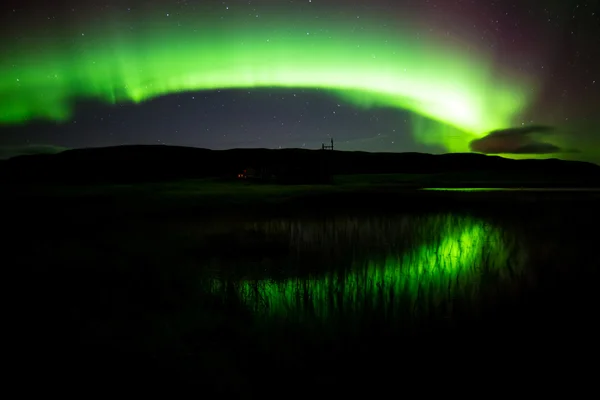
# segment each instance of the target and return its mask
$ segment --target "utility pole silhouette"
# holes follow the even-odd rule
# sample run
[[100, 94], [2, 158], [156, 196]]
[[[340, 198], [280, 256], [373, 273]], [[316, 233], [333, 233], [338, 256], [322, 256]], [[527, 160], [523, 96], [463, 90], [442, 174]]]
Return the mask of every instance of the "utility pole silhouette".
[[[329, 154], [321, 153], [320, 161], [321, 165], [320, 168], [321, 172], [320, 175], [320, 179], [321, 183], [331, 183], [332, 181], [331, 171], [332, 166], [331, 165], [332, 162], [331, 157], [335, 154]], [[322, 150], [327, 150], [334, 151], [334, 142], [332, 137], [329, 145], [324, 144], [326, 143], [322, 143]]]
[[334, 142], [332, 137], [331, 140], [331, 145], [325, 145], [325, 143], [322, 144], [322, 150], [334, 150]]

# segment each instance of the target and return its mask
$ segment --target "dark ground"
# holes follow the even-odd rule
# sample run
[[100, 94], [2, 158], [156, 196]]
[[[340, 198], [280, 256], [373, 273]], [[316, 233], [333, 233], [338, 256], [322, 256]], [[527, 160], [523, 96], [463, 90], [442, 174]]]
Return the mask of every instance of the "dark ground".
[[[11, 345], [20, 354], [14, 368], [40, 385], [64, 389], [119, 388], [124, 384], [142, 391], [160, 386], [172, 390], [190, 387], [201, 395], [223, 394], [247, 397], [276, 397], [291, 389], [293, 397], [320, 394], [384, 393], [412, 391], [416, 381], [425, 386], [446, 379], [469, 385], [484, 379], [502, 387], [520, 382], [534, 383], [539, 376], [566, 381], [587, 376], [586, 358], [597, 356], [597, 285], [599, 258], [596, 250], [599, 215], [597, 192], [567, 193], [486, 192], [480, 193], [415, 191], [381, 182], [346, 177], [338, 186], [272, 186], [234, 182], [194, 181], [126, 186], [96, 186], [73, 188], [53, 186], [5, 187], [4, 255], [9, 297]], [[399, 326], [374, 310], [353, 335], [344, 330], [343, 322], [331, 322], [326, 326], [299, 326], [287, 321], [259, 321], [234, 298], [220, 298], [201, 292], [195, 285], [194, 257], [186, 252], [193, 244], [181, 242], [172, 227], [182, 221], [193, 222], [198, 226], [226, 226], [233, 231], [240, 221], [256, 218], [392, 215], [398, 212], [424, 214], [440, 212], [484, 216], [522, 227], [539, 246], [542, 257], [529, 266], [535, 273], [510, 296], [493, 296], [480, 300], [484, 312], [475, 312], [458, 297], [454, 302], [455, 312], [450, 320], [424, 316], [409, 326]], [[215, 254], [242, 253], [248, 249], [228, 244]]]
[[[598, 355], [597, 287], [600, 258], [597, 251], [600, 191], [541, 191], [445, 192], [417, 190], [422, 187], [598, 187], [598, 165], [549, 161], [516, 161], [477, 155], [372, 155], [368, 153], [247, 151], [213, 152], [203, 149], [134, 148], [82, 150], [59, 155], [16, 159], [0, 164], [0, 195], [3, 200], [3, 255], [8, 310], [5, 327], [9, 352], [17, 354], [9, 369], [18, 376], [20, 388], [35, 390], [86, 393], [132, 389], [138, 394], [163, 388], [173, 393], [186, 389], [199, 396], [225, 395], [245, 398], [368, 395], [408, 395], [438, 391], [444, 394], [469, 391], [487, 395], [509, 388], [535, 387], [533, 393], [556, 392], [558, 386], [568, 385], [571, 395], [594, 380], [590, 366]], [[289, 319], [266, 319], [254, 314], [230, 288], [219, 294], [205, 290], [207, 265], [216, 260], [228, 266], [222, 281], [235, 288], [239, 273], [276, 276], [289, 257], [290, 233], [276, 231], [267, 241], [265, 234], [245, 234], [242, 225], [255, 220], [316, 220], [376, 218], [391, 221], [399, 213], [426, 219], [431, 215], [449, 214], [461, 218], [481, 218], [508, 231], [519, 231], [519, 240], [534, 254], [526, 263], [526, 273], [504, 290], [490, 278], [482, 295], [448, 292], [445, 300], [426, 312], [406, 308], [400, 319], [373, 307], [360, 315], [340, 315], [320, 323], [299, 323]], [[345, 242], [332, 242], [335, 253], [323, 251], [330, 244], [313, 239], [319, 251], [298, 255], [293, 273], [301, 276], [374, 250], [352, 238], [356, 235], [381, 235], [380, 228], [363, 225]], [[276, 179], [236, 180], [230, 178], [249, 166], [268, 171]], [[489, 260], [480, 259], [482, 269]]]
[[331, 183], [331, 176], [366, 174], [404, 174], [410, 177], [403, 184], [414, 186], [443, 186], [447, 185], [472, 186], [490, 185], [494, 187], [515, 186], [557, 186], [600, 187], [600, 166], [589, 163], [553, 159], [543, 160], [516, 160], [473, 153], [436, 155], [419, 153], [378, 153], [288, 149], [275, 150], [261, 149], [237, 149], [218, 151], [195, 148], [168, 146], [122, 146], [116, 147], [69, 150], [58, 154], [46, 154], [15, 157], [9, 160], [0, 161], [0, 182], [72, 184], [155, 182], [189, 179], [221, 178], [232, 179], [245, 170], [251, 170], [264, 181], [287, 184]]

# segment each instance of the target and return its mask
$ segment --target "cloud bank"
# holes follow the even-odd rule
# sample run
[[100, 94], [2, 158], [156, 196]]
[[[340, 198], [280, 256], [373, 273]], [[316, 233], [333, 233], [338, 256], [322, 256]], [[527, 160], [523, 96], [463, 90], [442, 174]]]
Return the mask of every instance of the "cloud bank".
[[486, 154], [548, 154], [572, 152], [577, 152], [577, 150], [569, 149], [565, 149], [553, 144], [539, 139], [539, 135], [547, 135], [552, 133], [553, 129], [552, 127], [541, 125], [534, 125], [532, 126], [511, 128], [493, 131], [484, 137], [470, 142], [470, 149], [473, 151]]

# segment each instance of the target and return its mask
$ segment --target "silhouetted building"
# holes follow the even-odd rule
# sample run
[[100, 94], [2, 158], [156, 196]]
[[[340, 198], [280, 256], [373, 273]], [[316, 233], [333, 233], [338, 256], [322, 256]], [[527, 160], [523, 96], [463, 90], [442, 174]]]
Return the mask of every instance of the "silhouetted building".
[[256, 170], [253, 168], [247, 168], [237, 175], [238, 178], [243, 179], [249, 179], [256, 178], [257, 176]]

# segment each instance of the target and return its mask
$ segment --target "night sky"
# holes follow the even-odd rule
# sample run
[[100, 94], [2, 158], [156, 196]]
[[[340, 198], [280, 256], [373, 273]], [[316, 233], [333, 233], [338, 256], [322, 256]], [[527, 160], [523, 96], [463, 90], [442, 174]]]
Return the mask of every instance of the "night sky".
[[318, 148], [333, 136], [338, 150], [446, 152], [475, 151], [517, 158], [552, 157], [600, 162], [600, 1], [540, 0], [451, 0], [139, 1], [21, 1], [3, 2], [0, 29], [0, 158], [25, 152], [50, 152], [58, 149], [133, 144], [167, 144], [221, 149], [243, 147], [280, 148], [293, 147]]

